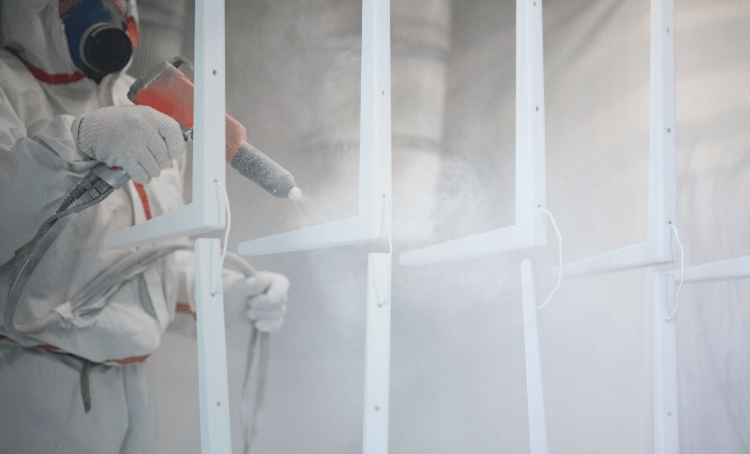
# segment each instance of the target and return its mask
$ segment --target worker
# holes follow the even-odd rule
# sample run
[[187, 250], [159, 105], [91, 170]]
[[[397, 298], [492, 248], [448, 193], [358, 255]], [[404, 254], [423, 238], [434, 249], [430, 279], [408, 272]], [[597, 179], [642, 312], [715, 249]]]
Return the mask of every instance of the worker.
[[[178, 251], [149, 264], [99, 299], [80, 307], [70, 303], [87, 284], [142, 252], [137, 248], [115, 251], [101, 246], [106, 236], [182, 206], [186, 149], [181, 130], [174, 120], [148, 107], [135, 106], [125, 97], [133, 79], [125, 73], [138, 39], [137, 14], [135, 0], [0, 0], [3, 48], [0, 52], [0, 314], [4, 311], [13, 259], [81, 178], [98, 162], [126, 169], [132, 180], [101, 203], [57, 221], [64, 227], [26, 285], [14, 314], [13, 324], [37, 327], [22, 332], [0, 323], [0, 453], [154, 453], [156, 436], [155, 405], [148, 358], [157, 348], [168, 325], [178, 318], [195, 318], [194, 252]], [[251, 276], [224, 269], [225, 306], [230, 318], [245, 313], [257, 329], [269, 333], [282, 325], [288, 286], [285, 276], [263, 271]]]

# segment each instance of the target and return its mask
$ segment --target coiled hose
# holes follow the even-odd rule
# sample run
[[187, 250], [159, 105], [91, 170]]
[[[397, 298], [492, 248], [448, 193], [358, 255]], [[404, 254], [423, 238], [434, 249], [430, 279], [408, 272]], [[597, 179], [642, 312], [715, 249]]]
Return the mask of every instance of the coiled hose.
[[[15, 322], [15, 312], [24, 288], [44, 255], [64, 229], [67, 223], [57, 223], [60, 219], [82, 211], [102, 201], [129, 180], [129, 176], [119, 169], [110, 169], [101, 164], [93, 168], [67, 195], [54, 214], [42, 224], [33, 238], [23, 246], [14, 259], [8, 280], [9, 290], [3, 315], [3, 322], [6, 330], [15, 337], [29, 339], [28, 335], [40, 331], [58, 319], [57, 313], [52, 312], [40, 320], [19, 326]], [[81, 317], [98, 312], [106, 305], [106, 301], [128, 281], [136, 276], [157, 260], [180, 250], [194, 250], [186, 240], [148, 247], [143, 247], [91, 281], [72, 298], [71, 311]], [[258, 434], [269, 359], [269, 334], [259, 332], [252, 323], [242, 396], [241, 417], [244, 430], [244, 454], [250, 454]], [[228, 254], [228, 264], [247, 277], [255, 275], [255, 270], [237, 254]], [[250, 391], [252, 366], [254, 362], [256, 347], [259, 351], [256, 388], [253, 398]]]
[[123, 184], [126, 180], [116, 187], [101, 178], [97, 173], [103, 167], [110, 177], [114, 172], [100, 164], [95, 167], [70, 191], [54, 214], [42, 224], [33, 238], [22, 247], [14, 259], [8, 280], [9, 289], [3, 316], [4, 327], [10, 334], [22, 337], [26, 334], [38, 332], [54, 319], [55, 314], [49, 314], [43, 319], [36, 322], [31, 322], [21, 327], [15, 324], [15, 312], [23, 289], [43, 257], [65, 227], [65, 223], [57, 223], [62, 218], [77, 213], [102, 201]]

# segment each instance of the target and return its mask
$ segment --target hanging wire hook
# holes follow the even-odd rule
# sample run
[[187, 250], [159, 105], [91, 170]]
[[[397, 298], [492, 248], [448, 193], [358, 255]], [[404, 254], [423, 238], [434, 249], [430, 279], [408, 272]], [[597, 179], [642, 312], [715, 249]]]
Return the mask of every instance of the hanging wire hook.
[[[381, 221], [381, 237], [385, 232], [386, 206], [386, 203], [391, 210], [392, 206], [390, 199], [386, 198], [384, 193], [383, 200], [383, 205]], [[379, 308], [386, 304], [388, 298], [387, 294], [382, 300], [380, 296], [378, 289], [377, 284], [373, 278], [372, 282], [377, 302], [377, 307]], [[389, 244], [389, 251], [388, 255], [392, 257], [392, 230], [393, 229], [389, 228], [388, 236]], [[388, 282], [386, 291], [391, 288], [392, 280], [392, 273], [389, 273], [388, 278]]]
[[555, 230], [558, 237], [559, 257], [559, 268], [557, 285], [556, 286], [549, 295], [543, 304], [536, 308], [539, 310], [545, 307], [547, 303], [551, 300], [552, 296], [556, 293], [559, 288], [561, 284], [562, 271], [563, 267], [562, 250], [562, 240], [560, 232], [553, 216], [551, 212], [544, 208], [539, 205], [539, 209], [545, 213], [549, 218]]
[[684, 280], [685, 267], [684, 264], [684, 249], [682, 243], [679, 238], [677, 228], [670, 220], [669, 225], [674, 232], [675, 238], [680, 250], [681, 258], [681, 274], [680, 283], [678, 287], [677, 291], [675, 295], [675, 306], [673, 310], [671, 315], [667, 317], [665, 321], [671, 321], [674, 317], [677, 311], [679, 304], [679, 296]]
[[231, 211], [227, 192], [223, 185], [217, 182], [214, 183], [221, 189], [220, 195], [223, 195], [226, 209], [227, 224], [225, 232], [223, 248], [220, 261], [220, 264], [218, 268], [218, 272], [214, 271], [212, 274], [211, 296], [215, 296], [217, 293], [222, 280], [222, 273], [223, 265], [227, 252], [228, 239], [231, 227]]

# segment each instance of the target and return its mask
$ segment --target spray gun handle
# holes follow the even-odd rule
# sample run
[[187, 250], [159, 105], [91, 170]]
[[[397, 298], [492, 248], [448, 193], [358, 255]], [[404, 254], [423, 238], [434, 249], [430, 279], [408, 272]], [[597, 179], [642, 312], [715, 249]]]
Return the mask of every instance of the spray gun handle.
[[117, 167], [108, 167], [103, 164], [99, 164], [92, 169], [91, 172], [115, 189], [118, 189], [131, 179], [129, 175], [124, 169]]
[[67, 195], [55, 213], [62, 213], [72, 207], [75, 202], [78, 202], [77, 206], [84, 203], [88, 203], [92, 202], [99, 203], [107, 197], [115, 190], [123, 186], [131, 177], [123, 169], [117, 168], [110, 168], [103, 163], [99, 163], [91, 169], [71, 191]]

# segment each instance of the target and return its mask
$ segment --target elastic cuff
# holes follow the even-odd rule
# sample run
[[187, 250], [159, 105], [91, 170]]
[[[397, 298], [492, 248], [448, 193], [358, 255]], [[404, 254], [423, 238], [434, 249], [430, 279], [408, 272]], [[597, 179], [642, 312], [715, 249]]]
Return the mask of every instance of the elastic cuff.
[[103, 114], [103, 108], [86, 114], [74, 122], [72, 131], [74, 134], [79, 151], [90, 159], [96, 159], [94, 147], [98, 138], [102, 137], [105, 132], [112, 128], [112, 116]]
[[74, 121], [71, 126], [71, 131], [75, 145], [76, 145], [76, 149], [81, 156], [88, 160], [93, 159], [84, 153], [79, 143], [79, 137], [80, 125], [82, 121], [82, 117], [77, 117]]
[[80, 125], [82, 117], [77, 117], [74, 121], [71, 126], [71, 132], [75, 143], [78, 147], [78, 138]]

